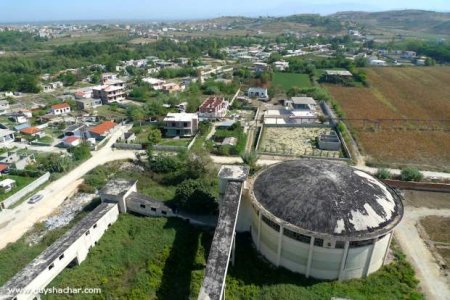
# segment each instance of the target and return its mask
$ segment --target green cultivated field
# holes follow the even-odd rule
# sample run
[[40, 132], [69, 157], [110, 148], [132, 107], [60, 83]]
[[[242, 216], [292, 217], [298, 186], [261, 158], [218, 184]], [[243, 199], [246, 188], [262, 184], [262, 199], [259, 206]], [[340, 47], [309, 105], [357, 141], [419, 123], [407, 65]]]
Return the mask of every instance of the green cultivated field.
[[272, 84], [275, 86], [280, 86], [283, 90], [287, 91], [293, 87], [297, 87], [301, 88], [310, 87], [311, 83], [308, 75], [306, 74], [288, 73], [284, 73], [278, 72], [280, 73], [274, 73], [273, 76]]

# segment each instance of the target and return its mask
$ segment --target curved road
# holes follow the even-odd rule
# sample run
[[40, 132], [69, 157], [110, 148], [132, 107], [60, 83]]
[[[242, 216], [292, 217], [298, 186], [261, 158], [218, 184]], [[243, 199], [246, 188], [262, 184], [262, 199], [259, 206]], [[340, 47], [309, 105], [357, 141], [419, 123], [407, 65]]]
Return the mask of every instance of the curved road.
[[115, 160], [136, 159], [135, 151], [125, 150], [113, 150], [112, 145], [122, 134], [128, 127], [122, 127], [113, 133], [109, 141], [105, 144], [103, 148], [93, 153], [92, 157], [59, 179], [51, 183], [38, 193], [44, 196], [42, 200], [34, 204], [29, 204], [25, 201], [14, 209], [6, 209], [0, 212], [0, 249], [2, 249], [9, 243], [16, 241], [36, 223], [48, 216], [69, 196], [73, 193], [82, 181], [81, 177], [96, 167]]

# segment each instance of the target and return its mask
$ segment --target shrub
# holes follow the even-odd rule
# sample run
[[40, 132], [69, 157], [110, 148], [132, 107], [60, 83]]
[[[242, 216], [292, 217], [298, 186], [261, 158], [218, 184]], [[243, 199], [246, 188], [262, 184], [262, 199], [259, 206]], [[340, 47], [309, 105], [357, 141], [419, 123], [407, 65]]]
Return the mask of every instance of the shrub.
[[403, 168], [401, 171], [401, 180], [406, 181], [421, 181], [423, 178], [423, 174], [416, 168], [410, 167], [406, 167], [408, 168]]
[[389, 170], [385, 168], [382, 168], [378, 169], [376, 174], [374, 175], [379, 179], [387, 179], [391, 178], [391, 174]]
[[81, 193], [85, 193], [94, 194], [96, 191], [95, 187], [92, 186], [84, 183], [83, 183], [79, 185], [78, 190]]
[[174, 172], [178, 170], [180, 166], [180, 162], [177, 157], [170, 156], [166, 155], [159, 155], [154, 158], [155, 159], [150, 159], [149, 164], [150, 169], [154, 172], [157, 173], [165, 173]]

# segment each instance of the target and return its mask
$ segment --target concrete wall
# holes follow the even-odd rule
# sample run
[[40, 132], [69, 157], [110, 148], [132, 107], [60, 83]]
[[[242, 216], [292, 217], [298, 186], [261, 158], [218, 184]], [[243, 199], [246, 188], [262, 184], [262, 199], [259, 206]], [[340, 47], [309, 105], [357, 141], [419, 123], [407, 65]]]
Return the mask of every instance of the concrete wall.
[[[252, 205], [250, 205], [253, 211], [251, 213], [251, 232], [252, 238], [259, 252], [268, 260], [275, 265], [284, 267], [292, 271], [304, 274], [311, 277], [320, 279], [333, 280], [337, 279], [344, 280], [364, 277], [378, 270], [383, 264], [386, 252], [388, 251], [390, 241], [391, 233], [389, 233], [379, 239], [375, 239], [373, 243], [365, 246], [357, 247], [351, 247], [348, 240], [344, 248], [335, 248], [335, 240], [324, 240], [324, 246], [315, 246], [313, 236], [309, 243], [299, 241], [285, 235], [283, 226], [274, 219], [270, 217], [268, 218], [281, 226], [279, 232], [264, 222], [262, 217]], [[329, 242], [332, 246], [327, 246]]]
[[6, 199], [1, 203], [0, 204], [1, 208], [7, 208], [14, 204], [24, 197], [25, 196], [33, 191], [41, 185], [49, 180], [50, 176], [50, 175], [49, 171], [34, 181], [17, 192]]
[[145, 216], [166, 217], [172, 217], [176, 215], [170, 209], [153, 206], [151, 204], [143, 202], [135, 201], [127, 201], [127, 211], [137, 213]]
[[[92, 227], [88, 229], [89, 233], [85, 232], [66, 249], [63, 254], [53, 261], [48, 263], [47, 268], [36, 276], [34, 278], [24, 289], [29, 291], [36, 290], [40, 290], [44, 288], [60, 273], [72, 262], [74, 261], [78, 264], [85, 260], [91, 248], [96, 245], [111, 224], [112, 224], [117, 220], [119, 213], [118, 207], [116, 204], [96, 222]], [[35, 298], [39, 295], [26, 294], [20, 294], [14, 299], [21, 300], [30, 300]], [[48, 268], [52, 265], [51, 269]]]

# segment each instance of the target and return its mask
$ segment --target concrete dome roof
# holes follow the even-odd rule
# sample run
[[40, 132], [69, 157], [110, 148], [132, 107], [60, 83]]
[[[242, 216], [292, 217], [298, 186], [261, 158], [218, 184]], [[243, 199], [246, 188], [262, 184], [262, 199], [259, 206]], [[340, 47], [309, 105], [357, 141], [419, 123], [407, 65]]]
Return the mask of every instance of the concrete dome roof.
[[315, 159], [304, 159], [293, 161], [288, 161], [274, 165], [260, 172], [254, 181], [252, 195], [262, 206], [265, 210], [275, 216], [312, 234], [316, 233], [320, 236], [339, 236], [359, 240], [378, 236], [389, 231], [399, 223], [403, 214], [403, 204], [400, 196], [373, 176], [349, 166], [343, 162]]

